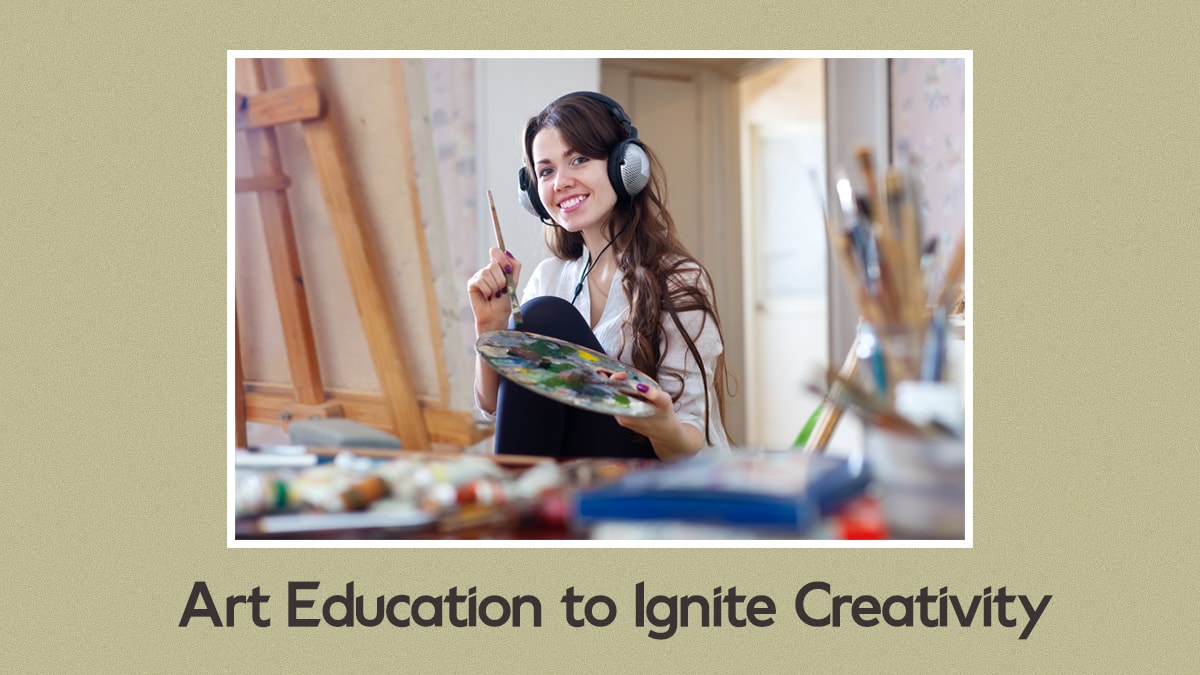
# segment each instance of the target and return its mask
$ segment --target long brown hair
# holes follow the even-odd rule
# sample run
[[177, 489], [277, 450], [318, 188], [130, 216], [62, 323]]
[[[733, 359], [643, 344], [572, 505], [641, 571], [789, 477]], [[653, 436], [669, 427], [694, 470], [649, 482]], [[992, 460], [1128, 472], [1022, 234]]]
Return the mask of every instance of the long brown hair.
[[[642, 144], [651, 162], [650, 183], [632, 199], [619, 198], [604, 228], [605, 237], [611, 238], [623, 276], [623, 287], [631, 305], [624, 334], [632, 336], [633, 367], [657, 377], [664, 357], [659, 348], [664, 339], [663, 317], [668, 317], [678, 329], [698, 367], [705, 387], [705, 442], [712, 445], [709, 429], [709, 381], [713, 381], [718, 410], [724, 420], [726, 372], [724, 349], [717, 359], [715, 374], [707, 372], [693, 338], [684, 329], [679, 313], [698, 310], [705, 312], [701, 330], [711, 318], [724, 344], [711, 278], [707, 270], [682, 246], [675, 223], [665, 205], [666, 189], [661, 165], [651, 149]], [[526, 167], [533, 167], [532, 144], [538, 132], [547, 127], [555, 127], [571, 149], [589, 158], [607, 160], [612, 149], [629, 136], [624, 128], [602, 103], [587, 96], [570, 96], [557, 100], [525, 124], [524, 137]], [[552, 226], [547, 233], [547, 243], [552, 253], [560, 259], [573, 260], [584, 254], [583, 234]], [[680, 393], [673, 397], [676, 401], [683, 392], [680, 378]]]

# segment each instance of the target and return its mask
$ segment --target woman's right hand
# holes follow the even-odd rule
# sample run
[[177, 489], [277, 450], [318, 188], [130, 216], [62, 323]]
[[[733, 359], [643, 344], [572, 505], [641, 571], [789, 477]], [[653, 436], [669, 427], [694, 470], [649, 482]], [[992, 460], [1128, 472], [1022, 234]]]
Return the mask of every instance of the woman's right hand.
[[478, 271], [469, 279], [467, 287], [472, 310], [475, 318], [477, 335], [492, 330], [507, 329], [512, 306], [507, 296], [506, 272], [511, 273], [514, 292], [518, 282], [522, 264], [510, 254], [496, 247], [492, 247], [489, 252], [491, 259], [490, 263]]

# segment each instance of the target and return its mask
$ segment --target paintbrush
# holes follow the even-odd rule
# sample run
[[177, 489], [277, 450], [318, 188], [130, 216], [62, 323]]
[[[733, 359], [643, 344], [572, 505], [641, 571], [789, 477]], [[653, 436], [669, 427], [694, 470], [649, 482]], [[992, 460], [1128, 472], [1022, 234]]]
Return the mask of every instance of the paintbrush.
[[888, 214], [883, 210], [874, 169], [872, 153], [869, 147], [865, 145], [861, 145], [855, 149], [855, 155], [867, 184], [867, 194], [870, 214], [884, 230], [888, 224]]
[[921, 271], [920, 234], [918, 230], [914, 208], [905, 187], [906, 177], [900, 170], [891, 167], [886, 174], [886, 189], [889, 212], [900, 243], [900, 256], [904, 263], [904, 281], [902, 290], [907, 308], [906, 321], [911, 325], [920, 325], [924, 317], [925, 293]]
[[938, 306], [949, 307], [957, 298], [951, 296], [963, 280], [965, 268], [965, 231], [959, 235], [957, 243], [943, 274], [940, 287], [934, 296], [933, 300]]
[[842, 264], [838, 266], [843, 270], [844, 277], [856, 300], [862, 315], [868, 322], [875, 323], [882, 319], [878, 306], [868, 290], [866, 271], [860, 267], [859, 260], [856, 256], [856, 246], [849, 228], [856, 217], [853, 207], [853, 196], [848, 180], [840, 179], [836, 185], [846, 230], [840, 230], [831, 217], [826, 220], [827, 234], [830, 245], [836, 255], [841, 258]]
[[[822, 395], [823, 401], [819, 415], [804, 447], [805, 452], [821, 452], [825, 450], [842, 415], [844, 408], [829, 399], [834, 397], [832, 390], [836, 385], [830, 386], [830, 392], [815, 392]], [[854, 380], [858, 375], [858, 370], [860, 363], [858, 352], [861, 335], [856, 335], [855, 339], [848, 352], [841, 368], [838, 372], [848, 380]]]
[[846, 386], [847, 381], [834, 376], [834, 380], [828, 388], [823, 388], [811, 382], [806, 384], [806, 388], [813, 393], [824, 396], [826, 403], [841, 409], [853, 411], [867, 422], [880, 427], [904, 433], [917, 434], [923, 433], [921, 428], [894, 412], [885, 404], [875, 402], [871, 395], [856, 386], [852, 388]]
[[[510, 303], [513, 320], [515, 325], [519, 326], [523, 324], [523, 319], [515, 291], [511, 272], [505, 271], [506, 288]], [[507, 253], [507, 249], [504, 244], [501, 230], [492, 192], [488, 189], [487, 193], [491, 214], [491, 216], [498, 247], [503, 251]]]
[[873, 395], [851, 380], [832, 370], [827, 370], [827, 380], [831, 383], [825, 392], [811, 382], [807, 385], [810, 391], [824, 395], [829, 402], [839, 407], [852, 409], [874, 425], [906, 433], [922, 435], [940, 435], [957, 437], [956, 433], [938, 422], [925, 425], [918, 425], [899, 413], [885, 401]]
[[893, 234], [890, 216], [881, 197], [870, 146], [864, 144], [855, 148], [854, 153], [866, 185], [865, 208], [858, 209], [864, 214], [863, 218], [873, 236], [871, 246], [881, 281], [875, 294], [879, 297], [885, 316], [891, 324], [896, 325], [906, 321], [904, 314], [905, 299], [902, 294], [900, 251]]

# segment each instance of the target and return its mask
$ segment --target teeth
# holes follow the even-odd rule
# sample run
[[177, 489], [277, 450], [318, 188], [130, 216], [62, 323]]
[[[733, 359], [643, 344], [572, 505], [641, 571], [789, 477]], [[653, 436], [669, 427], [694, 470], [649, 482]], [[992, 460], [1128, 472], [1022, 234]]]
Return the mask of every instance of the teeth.
[[561, 208], [569, 208], [583, 201], [587, 197], [583, 196], [577, 196], [560, 203], [559, 206]]

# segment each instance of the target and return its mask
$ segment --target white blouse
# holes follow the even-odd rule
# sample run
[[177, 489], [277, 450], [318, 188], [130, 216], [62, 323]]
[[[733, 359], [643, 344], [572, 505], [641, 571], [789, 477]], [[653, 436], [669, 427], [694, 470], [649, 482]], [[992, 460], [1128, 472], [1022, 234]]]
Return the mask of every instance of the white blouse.
[[[704, 382], [693, 357], [673, 320], [664, 312], [663, 323], [664, 342], [659, 347], [664, 356], [656, 381], [673, 397], [680, 390], [680, 380], [674, 376], [681, 376], [683, 393], [673, 404], [678, 419], [697, 428], [704, 438], [705, 406]], [[709, 435], [712, 445], [705, 439], [699, 455], [728, 453], [730, 448], [717, 403], [715, 385], [716, 362], [724, 348], [714, 320], [700, 309], [680, 313], [679, 317], [701, 356], [708, 379], [708, 400], [712, 403], [709, 419]], [[623, 274], [618, 268], [613, 276], [607, 302], [593, 332], [606, 353], [627, 364], [632, 364], [632, 338], [622, 341], [624, 321], [630, 309], [629, 300], [622, 285]], [[570, 302], [587, 262], [586, 252], [579, 259], [565, 261], [553, 256], [536, 265], [522, 296], [522, 302], [545, 295], [557, 296]], [[586, 286], [573, 305], [590, 325], [591, 307], [591, 289]], [[691, 267], [697, 274], [697, 280], [710, 295], [712, 291], [700, 280], [699, 267]]]

